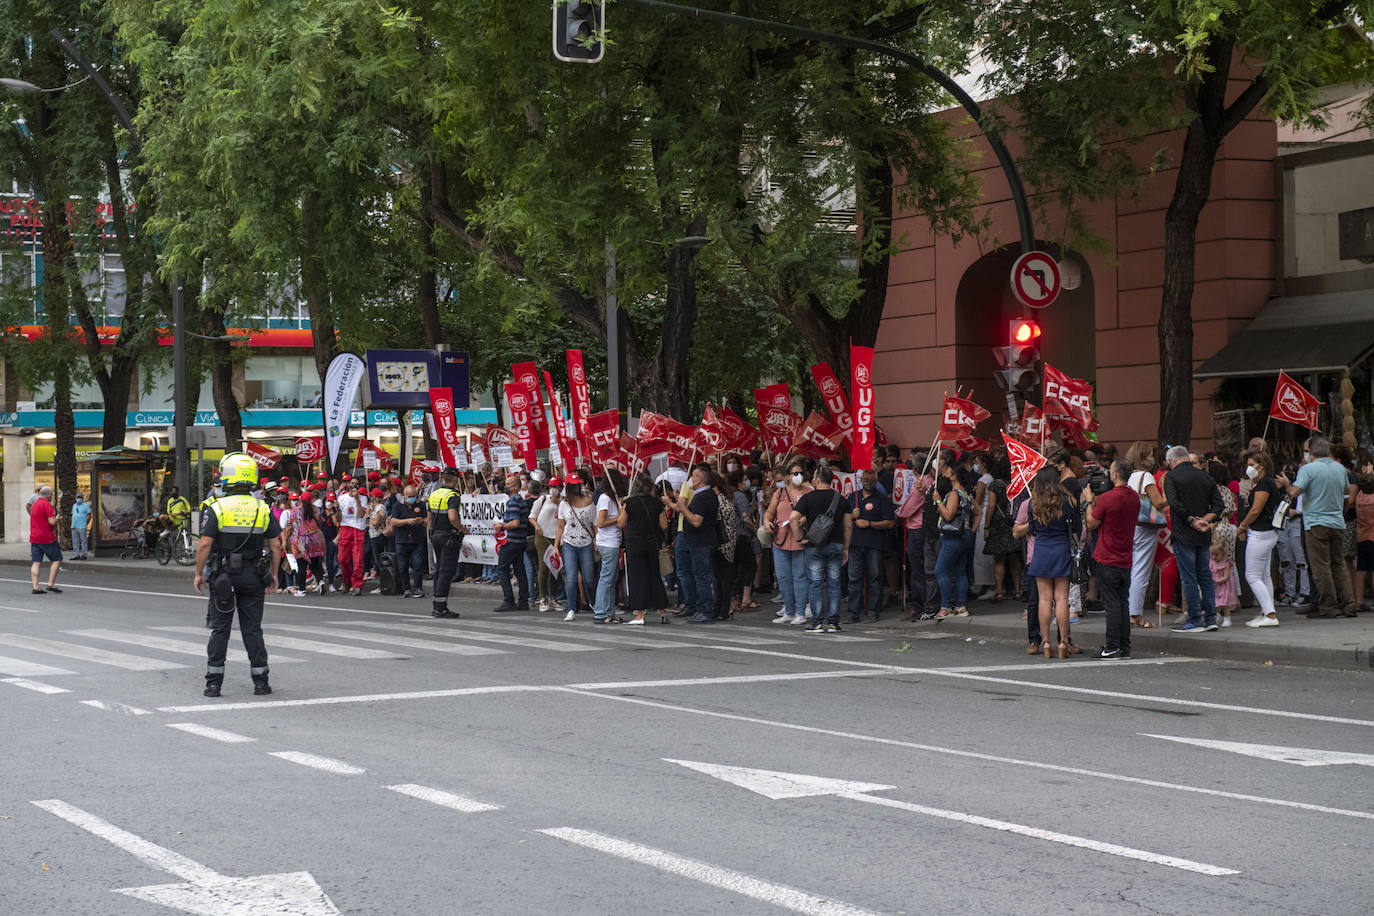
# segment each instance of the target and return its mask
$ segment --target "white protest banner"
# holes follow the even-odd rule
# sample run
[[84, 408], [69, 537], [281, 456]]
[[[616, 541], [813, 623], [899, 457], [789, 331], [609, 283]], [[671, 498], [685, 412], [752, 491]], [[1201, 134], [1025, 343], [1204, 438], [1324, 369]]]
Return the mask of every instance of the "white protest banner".
[[500, 445], [491, 446], [491, 458], [492, 462], [496, 467], [511, 469], [517, 468], [513, 453], [513, 449], [510, 446]]
[[907, 468], [898, 468], [894, 470], [892, 497], [894, 509], [899, 506], [914, 488], [915, 480], [915, 472]]
[[364, 360], [355, 354], [342, 353], [334, 357], [327, 368], [323, 392], [323, 422], [328, 454], [328, 471], [334, 471], [343, 441], [346, 435], [353, 402], [366, 368]]
[[464, 537], [460, 552], [461, 561], [475, 564], [490, 565], [497, 563], [498, 545], [496, 535], [496, 524], [501, 521], [507, 499], [506, 494], [462, 494], [461, 499], [461, 520], [468, 533]]

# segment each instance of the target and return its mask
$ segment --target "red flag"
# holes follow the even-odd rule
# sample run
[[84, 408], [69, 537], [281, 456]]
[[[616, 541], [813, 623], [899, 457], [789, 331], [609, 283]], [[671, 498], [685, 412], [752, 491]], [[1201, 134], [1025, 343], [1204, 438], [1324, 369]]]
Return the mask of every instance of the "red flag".
[[1083, 380], [1071, 378], [1047, 363], [1044, 368], [1043, 408], [1047, 419], [1066, 417], [1084, 431], [1091, 432], [1099, 428], [1100, 424], [1092, 415], [1092, 385]]
[[588, 422], [590, 415], [589, 389], [586, 381], [582, 351], [569, 349], [566, 353], [570, 390], [570, 399], [573, 425], [579, 444], [580, 455], [590, 458], [592, 454], [589, 438]]
[[298, 463], [309, 464], [325, 458], [325, 438], [321, 436], [306, 436], [295, 438], [295, 452]]
[[390, 472], [393, 468], [393, 460], [389, 454], [363, 437], [359, 442], [355, 457], [355, 468], [364, 466], [364, 455], [375, 455], [378, 462], [378, 469], [383, 472]]
[[530, 404], [530, 422], [535, 449], [548, 449], [550, 442], [550, 438], [546, 413], [544, 408], [538, 371], [534, 362], [516, 363], [511, 366], [515, 382], [524, 386], [528, 392]]
[[282, 451], [250, 441], [246, 445], [246, 451], [255, 461], [260, 468], [271, 470], [277, 468], [282, 458]]
[[481, 442], [486, 448], [488, 459], [490, 459], [490, 452], [493, 447], [509, 447], [514, 453], [518, 448], [518, 438], [512, 431], [492, 424], [486, 424], [485, 434], [481, 438]]
[[727, 450], [731, 451], [750, 452], [758, 445], [759, 437], [759, 432], [743, 418], [736, 414], [727, 407], [723, 406], [717, 409], [717, 419], [725, 430], [727, 441]]
[[962, 436], [971, 436], [977, 425], [990, 417], [990, 412], [968, 399], [945, 395], [941, 425], [941, 438], [958, 438]]
[[1269, 417], [1303, 426], [1311, 430], [1319, 430], [1318, 409], [1323, 402], [1319, 400], [1285, 373], [1280, 371], [1269, 413]]
[[850, 467], [856, 470], [870, 469], [873, 464], [875, 441], [874, 418], [874, 391], [872, 381], [873, 348], [851, 345], [851, 402], [854, 406], [850, 451]]
[[675, 463], [691, 461], [693, 453], [697, 450], [696, 427], [685, 424], [668, 417], [646, 410], [641, 413], [638, 437], [644, 443], [660, 440], [666, 441], [669, 446], [669, 459]]
[[429, 392], [435, 437], [440, 451], [440, 455], [445, 465], [456, 467], [458, 459], [457, 453], [459, 446], [451, 388], [430, 388]]
[[1028, 441], [1036, 441], [1043, 438], [1044, 428], [1044, 414], [1033, 404], [1027, 403], [1022, 414], [1022, 438]]
[[569, 438], [569, 429], [562, 412], [561, 403], [558, 398], [549, 372], [545, 371], [543, 377], [552, 409], [555, 423], [554, 429], [562, 465], [566, 467], [573, 467], [578, 457], [575, 440]]
[[1011, 477], [1007, 492], [1008, 499], [1013, 499], [1025, 489], [1036, 472], [1047, 463], [1046, 458], [1038, 452], [1021, 442], [1007, 437], [1004, 432], [1003, 436], [1011, 469]]
[[705, 409], [702, 421], [697, 429], [697, 440], [703, 455], [717, 455], [727, 450], [727, 442], [724, 428], [718, 419], [713, 406], [708, 403]]
[[407, 476], [407, 483], [420, 488], [423, 484], [423, 472], [424, 462], [420, 459], [411, 457], [409, 472]]
[[779, 398], [772, 396], [777, 385], [769, 388], [755, 390], [756, 407], [758, 414], [761, 434], [765, 445], [775, 458], [779, 458], [787, 453], [802, 422], [802, 418], [792, 412], [786, 402], [778, 404]]
[[592, 455], [601, 462], [609, 461], [617, 458], [620, 440], [619, 413], [614, 410], [607, 410], [588, 417], [588, 426]]
[[527, 387], [521, 382], [505, 382], [504, 387], [505, 395], [510, 408], [510, 420], [518, 443], [521, 456], [527, 468], [537, 467], [535, 440], [533, 430], [533, 406]]
[[842, 385], [829, 365], [823, 362], [810, 367], [828, 409], [835, 424], [841, 431], [842, 440], [849, 438], [853, 424], [849, 404]]
[[883, 428], [875, 423], [874, 427], [877, 444], [880, 446], [886, 446], [890, 444], [890, 441]]
[[965, 431], [956, 436], [945, 436], [943, 428], [940, 443], [953, 448], [961, 452], [978, 451], [986, 451], [990, 444], [988, 440], [969, 434]]
[[838, 426], [825, 419], [813, 411], [806, 419], [796, 434], [791, 447], [792, 452], [809, 455], [813, 457], [832, 457], [840, 452], [844, 441], [844, 437]]

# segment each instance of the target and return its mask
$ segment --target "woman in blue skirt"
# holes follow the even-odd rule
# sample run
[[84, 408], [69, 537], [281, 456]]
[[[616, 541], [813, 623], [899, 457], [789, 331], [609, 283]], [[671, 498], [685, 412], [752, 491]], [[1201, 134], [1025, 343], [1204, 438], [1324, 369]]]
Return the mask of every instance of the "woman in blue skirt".
[[1068, 585], [1072, 566], [1073, 538], [1081, 529], [1081, 519], [1076, 502], [1059, 480], [1058, 473], [1052, 468], [1042, 468], [1030, 482], [1031, 510], [1028, 524], [1017, 527], [1016, 536], [1029, 534], [1035, 538], [1034, 553], [1026, 573], [1035, 577], [1039, 599], [1038, 610], [1044, 658], [1052, 658], [1052, 648], [1049, 639], [1051, 610], [1059, 630], [1058, 659], [1068, 658], [1070, 650]]

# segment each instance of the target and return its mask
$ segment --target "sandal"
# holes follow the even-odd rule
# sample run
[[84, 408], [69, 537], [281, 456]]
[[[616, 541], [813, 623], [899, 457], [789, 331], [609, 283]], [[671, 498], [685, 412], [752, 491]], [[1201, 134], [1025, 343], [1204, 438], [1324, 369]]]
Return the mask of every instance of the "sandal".
[[611, 616], [613, 617], [607, 618], [606, 622], [612, 624], [623, 624], [626, 622], [625, 619], [619, 616]]
[[741, 606], [741, 610], [752, 610], [759, 609], [760, 605], [755, 601], [751, 600], [751, 601]]

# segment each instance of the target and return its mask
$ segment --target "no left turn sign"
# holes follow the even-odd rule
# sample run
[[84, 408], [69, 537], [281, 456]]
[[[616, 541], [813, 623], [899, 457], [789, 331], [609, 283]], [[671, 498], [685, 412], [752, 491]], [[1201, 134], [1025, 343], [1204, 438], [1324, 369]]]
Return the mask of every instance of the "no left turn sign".
[[1060, 272], [1056, 260], [1050, 255], [1039, 250], [1020, 255], [1014, 263], [1011, 278], [1011, 287], [1017, 299], [1025, 305], [1034, 308], [1042, 308], [1051, 304], [1058, 296], [1061, 286]]

